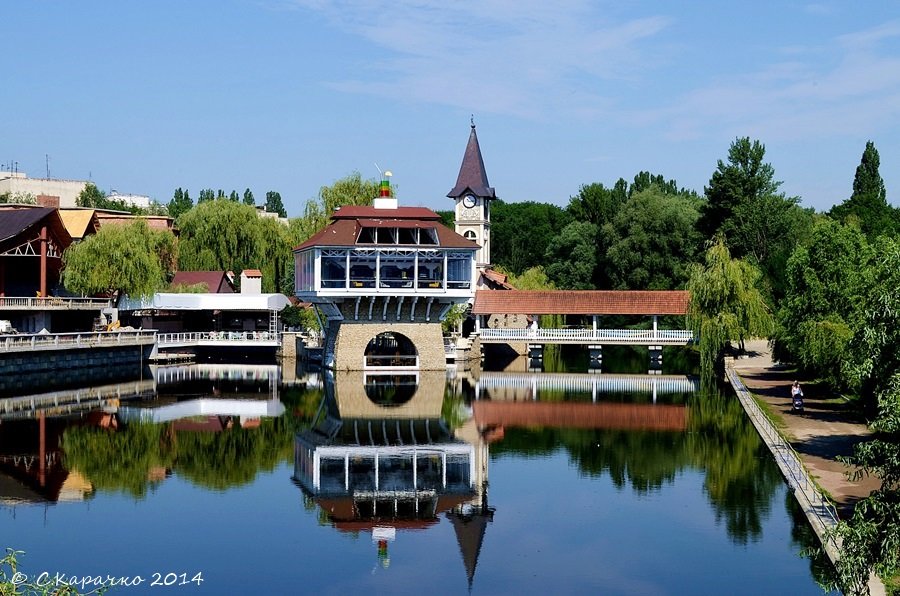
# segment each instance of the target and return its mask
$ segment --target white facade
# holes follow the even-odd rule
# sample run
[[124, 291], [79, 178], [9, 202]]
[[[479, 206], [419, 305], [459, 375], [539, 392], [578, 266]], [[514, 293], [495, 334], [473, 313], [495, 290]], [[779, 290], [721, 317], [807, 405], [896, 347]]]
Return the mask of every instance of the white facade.
[[75, 207], [77, 198], [87, 185], [88, 181], [53, 179], [42, 179], [28, 178], [25, 172], [16, 172], [0, 171], [0, 194], [21, 195], [31, 195], [35, 197], [42, 195], [59, 197], [59, 207]]
[[455, 232], [479, 244], [481, 248], [476, 252], [476, 263], [480, 268], [491, 264], [490, 241], [490, 200], [470, 193], [456, 199], [455, 212]]

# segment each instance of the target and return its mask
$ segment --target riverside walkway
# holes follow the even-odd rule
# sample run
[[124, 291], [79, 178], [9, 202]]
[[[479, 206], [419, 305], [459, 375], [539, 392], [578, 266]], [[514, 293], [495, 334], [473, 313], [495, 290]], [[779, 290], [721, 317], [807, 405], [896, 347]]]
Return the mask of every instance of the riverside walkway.
[[[761, 437], [768, 445], [815, 531], [819, 534], [828, 525], [831, 514], [826, 511], [806, 483], [812, 479], [829, 495], [836, 505], [836, 516], [846, 519], [851, 515], [854, 504], [879, 486], [877, 478], [865, 477], [856, 481], [848, 479], [849, 468], [838, 460], [839, 456], [851, 455], [854, 446], [870, 437], [871, 433], [865, 424], [853, 420], [850, 415], [827, 401], [828, 396], [817, 395], [813, 388], [805, 387], [805, 413], [799, 414], [791, 413], [790, 385], [795, 378], [790, 371], [773, 361], [766, 340], [756, 340], [745, 344], [750, 357], [735, 360], [730, 368], [729, 377], [751, 419], [757, 427]], [[760, 428], [760, 417], [768, 420], [753, 400], [750, 394], [766, 404], [779, 419], [781, 432]], [[873, 575], [869, 583], [870, 593], [874, 595], [886, 594], [883, 584]], [[822, 544], [832, 562], [837, 552], [832, 544]], [[794, 458], [799, 461], [800, 467], [793, 463]]]

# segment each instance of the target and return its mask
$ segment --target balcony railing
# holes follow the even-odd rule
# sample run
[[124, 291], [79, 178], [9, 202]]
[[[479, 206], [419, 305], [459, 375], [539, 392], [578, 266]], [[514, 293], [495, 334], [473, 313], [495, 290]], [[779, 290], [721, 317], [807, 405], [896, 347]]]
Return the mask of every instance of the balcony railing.
[[50, 297], [0, 297], [0, 310], [101, 310], [111, 306], [111, 300], [103, 298], [61, 297], [48, 296]]

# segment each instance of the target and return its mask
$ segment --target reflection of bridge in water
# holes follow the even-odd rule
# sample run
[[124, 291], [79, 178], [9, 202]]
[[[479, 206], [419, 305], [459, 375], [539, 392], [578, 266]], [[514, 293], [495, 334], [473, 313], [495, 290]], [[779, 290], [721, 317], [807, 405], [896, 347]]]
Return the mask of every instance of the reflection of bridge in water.
[[494, 398], [498, 390], [508, 393], [515, 393], [515, 398], [538, 399], [539, 391], [561, 391], [575, 393], [588, 393], [592, 395], [592, 400], [596, 402], [598, 394], [607, 393], [650, 393], [655, 399], [657, 395], [695, 392], [699, 387], [699, 380], [685, 375], [637, 375], [554, 373], [516, 373], [482, 372], [474, 383], [477, 400], [485, 390]]
[[151, 379], [146, 379], [94, 387], [70, 389], [18, 397], [0, 399], [0, 421], [35, 418], [41, 415], [52, 416], [63, 416], [71, 414], [84, 413], [100, 408], [114, 408], [122, 401], [134, 399], [150, 398], [155, 395], [155, 382]]
[[[497, 373], [485, 372], [476, 380], [469, 379], [475, 387], [475, 400], [472, 405], [473, 415], [476, 425], [494, 439], [501, 437], [504, 427], [542, 427], [629, 430], [682, 431], [687, 427], [688, 410], [684, 405], [656, 404], [658, 395], [693, 393], [699, 388], [699, 380], [687, 376], [663, 375], [610, 375], [559, 373]], [[653, 403], [610, 403], [597, 399], [602, 394], [619, 394], [624, 393], [651, 394]], [[542, 394], [561, 393], [571, 397], [591, 395], [591, 401], [541, 401]]]

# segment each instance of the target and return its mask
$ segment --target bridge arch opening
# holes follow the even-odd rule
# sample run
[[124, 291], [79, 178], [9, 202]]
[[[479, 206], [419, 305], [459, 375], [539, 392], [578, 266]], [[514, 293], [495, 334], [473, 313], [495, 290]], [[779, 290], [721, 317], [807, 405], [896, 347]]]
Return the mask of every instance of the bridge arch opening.
[[418, 351], [413, 341], [405, 335], [394, 332], [381, 332], [368, 342], [364, 354], [365, 368], [418, 368]]

